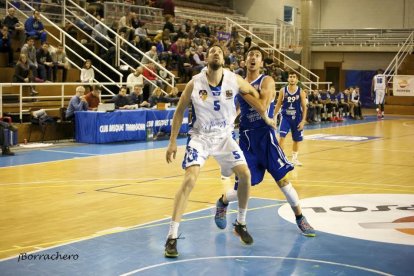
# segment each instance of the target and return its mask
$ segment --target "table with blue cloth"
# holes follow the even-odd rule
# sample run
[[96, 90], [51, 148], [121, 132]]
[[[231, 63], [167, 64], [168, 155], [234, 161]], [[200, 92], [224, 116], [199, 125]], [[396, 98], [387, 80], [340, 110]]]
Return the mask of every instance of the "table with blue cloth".
[[[172, 118], [176, 108], [164, 110], [143, 109], [135, 110], [117, 110], [109, 112], [79, 111], [75, 112], [75, 123], [76, 127], [75, 138], [77, 142], [86, 143], [97, 143], [95, 144], [126, 141], [146, 141], [148, 133], [154, 136], [159, 133], [171, 133]], [[188, 109], [184, 114], [183, 123], [180, 129], [180, 133], [188, 133]]]

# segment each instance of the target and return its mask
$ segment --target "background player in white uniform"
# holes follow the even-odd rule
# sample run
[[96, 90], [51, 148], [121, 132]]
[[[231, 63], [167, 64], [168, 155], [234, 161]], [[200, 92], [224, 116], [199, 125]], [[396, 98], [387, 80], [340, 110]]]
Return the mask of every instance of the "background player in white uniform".
[[[245, 80], [238, 75], [222, 68], [224, 61], [223, 50], [218, 46], [212, 46], [208, 51], [207, 61], [208, 65], [207, 70], [203, 70], [188, 83], [184, 90], [174, 114], [170, 140], [166, 154], [167, 163], [172, 162], [172, 157], [175, 158], [177, 150], [176, 140], [182, 121], [184, 112], [191, 101], [193, 108], [193, 116], [192, 129], [190, 130], [183, 165], [185, 176], [181, 187], [177, 192], [175, 197], [173, 214], [165, 247], [165, 257], [178, 257], [177, 247], [178, 226], [187, 203], [190, 193], [195, 185], [200, 169], [210, 155], [216, 158], [221, 167], [221, 174], [228, 177], [234, 172], [239, 179], [238, 197], [239, 201], [239, 210], [235, 224], [235, 231], [244, 243], [250, 244], [254, 241], [247, 231], [245, 220], [246, 216], [250, 185], [250, 172], [247, 166], [243, 153], [232, 135], [234, 122], [236, 116], [235, 97], [239, 92], [248, 103], [257, 108], [260, 104], [258, 92]], [[266, 123], [274, 127], [276, 123], [263, 112], [259, 112]]]
[[378, 118], [384, 118], [384, 102], [386, 91], [386, 79], [385, 75], [383, 75], [384, 71], [382, 69], [378, 69], [380, 70], [377, 70], [377, 75], [374, 76], [372, 82], [372, 86], [371, 90], [375, 93], [375, 103], [377, 106], [377, 110], [376, 108]]
[[[251, 183], [253, 186], [261, 183], [266, 171], [270, 173], [284, 194], [292, 209], [295, 215], [297, 225], [304, 235], [311, 237], [315, 236], [315, 231], [309, 224], [304, 216], [303, 216], [297, 192], [290, 182], [287, 176], [288, 172], [293, 170], [293, 165], [288, 161], [278, 143], [276, 137], [275, 130], [265, 124], [257, 112], [239, 96], [237, 98], [239, 103], [241, 112], [240, 121], [240, 137], [239, 144], [244, 154], [251, 173]], [[247, 72], [247, 80], [259, 91], [262, 111], [267, 112], [269, 117], [273, 117], [274, 113], [274, 101], [276, 96], [275, 83], [272, 77], [260, 74], [260, 70], [263, 66], [263, 53], [257, 46], [253, 46], [248, 50], [246, 58]], [[237, 200], [237, 181], [234, 189], [228, 190], [217, 202], [216, 207], [215, 223], [221, 229], [226, 228], [227, 221], [226, 216], [227, 207], [229, 202]]]
[[299, 144], [303, 139], [303, 131], [306, 120], [307, 113], [306, 100], [306, 93], [298, 87], [298, 74], [291, 70], [288, 77], [288, 86], [281, 88], [275, 108], [275, 113], [276, 115], [281, 107], [281, 120], [279, 130], [280, 137], [279, 144], [282, 149], [284, 149], [284, 144], [285, 138], [289, 132], [291, 132], [293, 141], [292, 152], [292, 163], [301, 167], [302, 163], [298, 159]]

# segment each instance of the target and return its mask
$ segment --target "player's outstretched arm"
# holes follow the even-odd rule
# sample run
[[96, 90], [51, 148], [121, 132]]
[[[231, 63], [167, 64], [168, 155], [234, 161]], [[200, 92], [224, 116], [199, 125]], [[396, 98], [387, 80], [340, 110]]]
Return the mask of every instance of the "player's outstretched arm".
[[186, 86], [181, 96], [176, 108], [173, 118], [169, 144], [166, 153], [166, 159], [167, 163], [171, 162], [175, 159], [177, 150], [176, 140], [182, 123], [185, 110], [190, 103], [191, 99], [191, 95], [193, 88], [193, 80], [191, 80]]

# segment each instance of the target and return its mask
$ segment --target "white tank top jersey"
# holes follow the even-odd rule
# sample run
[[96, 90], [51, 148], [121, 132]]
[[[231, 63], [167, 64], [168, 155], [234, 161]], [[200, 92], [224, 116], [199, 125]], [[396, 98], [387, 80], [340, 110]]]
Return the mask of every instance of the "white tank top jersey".
[[237, 79], [235, 74], [225, 69], [223, 72], [224, 75], [220, 86], [214, 87], [210, 87], [206, 75], [206, 71], [202, 71], [202, 72], [193, 77], [193, 89], [191, 97], [193, 112], [190, 134], [196, 133], [211, 136], [223, 136], [230, 133], [234, 128], [234, 123], [236, 116], [235, 98], [239, 91], [239, 87], [237, 83]]
[[385, 90], [386, 86], [386, 80], [384, 75], [375, 75], [374, 78], [374, 90]]

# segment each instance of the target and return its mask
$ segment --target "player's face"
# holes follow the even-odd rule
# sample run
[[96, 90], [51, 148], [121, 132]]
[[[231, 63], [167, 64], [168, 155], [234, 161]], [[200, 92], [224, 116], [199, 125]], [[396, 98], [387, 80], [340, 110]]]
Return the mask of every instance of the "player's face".
[[224, 57], [223, 52], [220, 47], [211, 47], [208, 53], [208, 64], [211, 69], [216, 70], [217, 70], [223, 66], [224, 62]]
[[296, 74], [290, 74], [288, 77], [288, 81], [289, 85], [296, 85], [298, 81]]
[[262, 56], [261, 52], [256, 50], [255, 50], [248, 52], [246, 59], [247, 67], [250, 70], [256, 70], [261, 69], [259, 68], [263, 66]]

